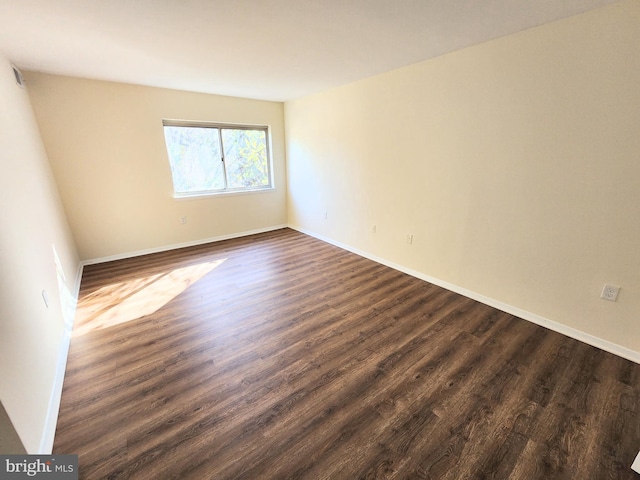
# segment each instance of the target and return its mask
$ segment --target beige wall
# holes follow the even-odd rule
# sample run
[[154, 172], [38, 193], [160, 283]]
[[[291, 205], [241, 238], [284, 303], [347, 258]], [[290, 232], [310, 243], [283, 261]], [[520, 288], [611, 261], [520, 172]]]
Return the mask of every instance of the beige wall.
[[[289, 221], [293, 226], [390, 262], [640, 353], [640, 2], [631, 0], [493, 41], [332, 90], [286, 103]], [[617, 303], [598, 298], [605, 281], [623, 286]], [[413, 245], [406, 244], [406, 234], [414, 234]]]
[[[72, 316], [73, 302], [79, 270], [79, 260], [34, 118], [27, 91], [16, 84], [9, 61], [0, 54], [0, 165], [2, 172], [0, 179], [0, 402], [4, 407], [24, 446], [29, 453], [47, 453], [52, 443], [59, 398], [64, 355], [68, 339], [65, 335], [65, 317]], [[54, 247], [57, 252], [65, 280], [58, 284], [58, 271], [54, 258]], [[42, 295], [43, 289], [48, 293], [49, 307], [45, 306]]]
[[[29, 72], [25, 76], [36, 116], [81, 258], [87, 260], [116, 256], [270, 228], [286, 224], [286, 179], [285, 175], [283, 103], [251, 100], [49, 75]], [[244, 195], [222, 195], [192, 199], [174, 199], [170, 169], [165, 148], [162, 124], [162, 118], [267, 125], [271, 127], [276, 190]], [[182, 216], [187, 216], [187, 225], [179, 223]]]

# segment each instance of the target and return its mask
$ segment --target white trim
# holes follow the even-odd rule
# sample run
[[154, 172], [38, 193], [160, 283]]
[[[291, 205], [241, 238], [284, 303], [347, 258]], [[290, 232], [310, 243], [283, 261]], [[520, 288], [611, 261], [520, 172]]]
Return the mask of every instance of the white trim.
[[516, 307], [491, 298], [437, 278], [432, 277], [423, 273], [392, 262], [359, 249], [305, 229], [292, 225], [288, 227], [361, 256], [412, 276], [434, 284], [505, 312], [557, 332], [621, 357], [640, 364], [640, 352], [622, 346], [568, 326]]
[[[44, 429], [37, 454], [51, 454], [53, 446], [60, 405], [73, 324], [66, 321], [58, 356], [52, 391], [50, 395]], [[260, 229], [189, 242], [106, 257], [80, 262], [76, 275], [72, 294], [74, 299], [73, 310], [70, 315], [74, 319], [84, 266], [104, 262], [171, 250], [185, 247], [198, 245], [256, 234], [286, 228], [288, 225], [279, 225]]]
[[[44, 428], [37, 454], [47, 455], [52, 453], [53, 446], [64, 380], [73, 324], [66, 321], [58, 356], [54, 380], [44, 425]], [[71, 318], [75, 318], [75, 314], [83, 270], [83, 265], [81, 261], [78, 266], [73, 289], [72, 296], [74, 300], [72, 310], [70, 313]]]
[[185, 200], [204, 199], [209, 197], [224, 196], [234, 196], [252, 194], [266, 193], [275, 191], [277, 189], [272, 185], [269, 186], [244, 189], [227, 189], [203, 191], [182, 193], [173, 193], [172, 196], [174, 200]]
[[247, 236], [287, 228], [287, 224], [283, 224], [254, 230], [230, 234], [176, 244], [158, 247], [120, 254], [86, 260], [81, 263], [85, 266], [117, 260], [125, 259], [154, 253], [158, 253], [186, 247], [194, 246]]
[[[260, 229], [167, 246], [85, 261], [79, 264], [72, 293], [75, 300], [74, 313], [76, 308], [84, 265], [99, 263], [198, 245], [272, 231], [288, 227], [381, 264], [475, 300], [536, 324], [640, 364], [640, 353], [532, 313], [485, 296], [458, 286], [411, 269], [305, 229], [291, 225], [279, 225]], [[44, 428], [39, 448], [38, 454], [50, 454], [52, 451], [71, 337], [72, 325], [67, 324], [63, 336], [59, 352], [53, 388], [51, 394]], [[640, 473], [640, 452], [631, 467], [635, 471]]]
[[640, 473], [640, 453], [638, 453], [631, 467], [631, 469], [638, 473]]

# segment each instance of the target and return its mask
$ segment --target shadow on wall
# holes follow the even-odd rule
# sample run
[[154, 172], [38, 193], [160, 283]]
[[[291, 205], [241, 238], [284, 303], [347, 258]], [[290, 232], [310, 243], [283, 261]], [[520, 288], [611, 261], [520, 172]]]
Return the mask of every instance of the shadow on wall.
[[6, 412], [1, 402], [0, 403], [0, 454], [25, 454], [27, 453]]

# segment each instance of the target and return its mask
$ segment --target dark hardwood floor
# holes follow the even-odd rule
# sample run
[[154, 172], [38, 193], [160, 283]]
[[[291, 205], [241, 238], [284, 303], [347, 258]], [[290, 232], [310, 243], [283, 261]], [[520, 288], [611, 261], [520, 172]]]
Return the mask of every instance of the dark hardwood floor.
[[640, 447], [640, 366], [289, 229], [85, 268], [53, 453], [79, 453], [80, 479], [490, 479], [639, 479], [630, 466]]

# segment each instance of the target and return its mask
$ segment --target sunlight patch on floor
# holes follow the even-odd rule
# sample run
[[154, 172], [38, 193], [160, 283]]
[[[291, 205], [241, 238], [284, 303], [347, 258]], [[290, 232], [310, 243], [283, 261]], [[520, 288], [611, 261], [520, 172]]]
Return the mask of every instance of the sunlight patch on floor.
[[202, 263], [176, 269], [168, 272], [105, 286], [81, 299], [78, 305], [73, 336], [80, 336], [96, 330], [100, 330], [135, 320], [155, 312], [168, 303], [185, 290], [215, 268], [221, 264], [227, 259], [222, 259], [214, 261]]

